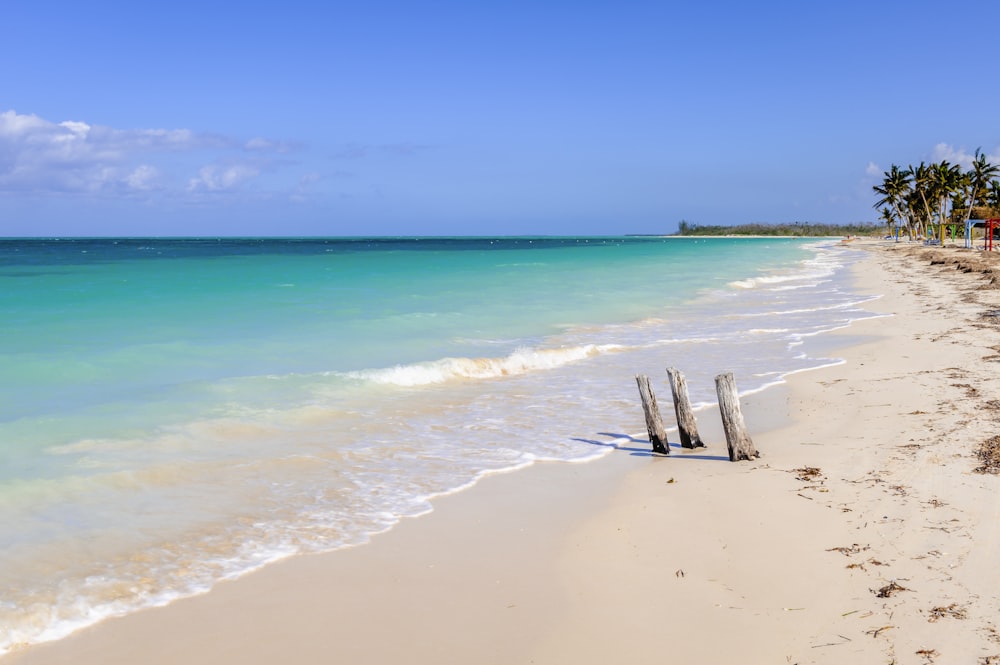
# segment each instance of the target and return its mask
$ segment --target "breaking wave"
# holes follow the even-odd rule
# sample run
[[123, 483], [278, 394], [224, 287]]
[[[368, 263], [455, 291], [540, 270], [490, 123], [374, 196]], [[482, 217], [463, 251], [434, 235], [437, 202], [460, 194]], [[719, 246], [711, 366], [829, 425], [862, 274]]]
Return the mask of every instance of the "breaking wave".
[[445, 358], [433, 361], [403, 365], [387, 368], [363, 370], [342, 373], [338, 375], [352, 379], [406, 387], [436, 384], [465, 379], [487, 379], [525, 374], [531, 372], [553, 369], [591, 357], [626, 350], [625, 346], [614, 344], [589, 344], [575, 347], [550, 349], [519, 348], [507, 356], [498, 358]]

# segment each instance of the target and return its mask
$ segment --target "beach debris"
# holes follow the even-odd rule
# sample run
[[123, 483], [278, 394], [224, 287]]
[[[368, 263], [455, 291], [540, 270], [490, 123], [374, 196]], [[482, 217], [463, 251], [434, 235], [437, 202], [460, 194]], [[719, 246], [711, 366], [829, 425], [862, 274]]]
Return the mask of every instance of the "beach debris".
[[965, 390], [965, 397], [970, 398], [974, 398], [979, 396], [979, 390], [969, 384], [962, 384], [956, 383], [951, 385], [952, 387], [961, 388]]
[[728, 447], [730, 461], [752, 460], [759, 457], [759, 453], [756, 449], [747, 431], [740, 406], [737, 389], [734, 377], [730, 371], [715, 377], [716, 388], [719, 402], [719, 406]]
[[1000, 654], [996, 655], [992, 655], [983, 657], [978, 660], [979, 665], [1000, 665]]
[[682, 447], [692, 449], [706, 446], [699, 436], [695, 416], [689, 398], [685, 379], [682, 373], [675, 368], [666, 368], [672, 392], [679, 437]]
[[853, 641], [848, 637], [838, 634], [837, 637], [841, 638], [842, 641], [838, 642], [831, 642], [822, 644], [814, 645], [810, 648], [821, 648], [825, 647], [841, 645]]
[[[947, 527], [941, 526], [932, 526], [926, 525], [922, 528], [933, 530], [937, 530], [941, 531], [945, 533], [952, 533], [952, 529]], [[952, 523], [960, 521], [955, 518], [948, 521]]]
[[806, 466], [794, 470], [791, 472], [798, 474], [795, 479], [805, 482], [811, 482], [818, 481], [822, 484], [824, 477], [819, 467], [814, 467]]
[[977, 457], [982, 464], [974, 469], [974, 473], [987, 474], [996, 474], [1000, 473], [1000, 436], [994, 436], [982, 442], [976, 452]]
[[860, 569], [863, 571], [867, 571], [866, 564], [869, 564], [875, 566], [883, 566], [888, 565], [878, 560], [870, 557], [867, 561], [860, 563], [851, 563], [846, 566], [847, 569]]
[[882, 632], [896, 627], [892, 625], [887, 625], [874, 629], [869, 630], [864, 634], [872, 635], [873, 638], [877, 638]]
[[921, 656], [929, 661], [933, 661], [933, 658], [939, 655], [937, 651], [933, 649], [920, 649], [915, 652], [915, 654]]
[[[876, 613], [869, 610], [863, 614], [858, 614], [861, 610], [852, 610], [849, 612], [845, 612], [839, 616], [845, 617], [849, 617], [853, 614], [857, 614], [859, 619], [866, 619]], [[843, 635], [840, 636], [843, 637]]]
[[847, 556], [869, 550], [870, 546], [861, 546], [856, 543], [848, 547], [836, 547], [827, 549], [826, 551], [834, 551], [839, 552]]
[[956, 603], [952, 603], [948, 606], [936, 607], [930, 611], [929, 622], [935, 622], [942, 618], [967, 619], [967, 613], [965, 608]]
[[890, 584], [884, 586], [877, 590], [872, 590], [876, 597], [883, 598], [888, 598], [901, 591], [909, 591], [911, 590], [898, 584], [893, 580]]
[[649, 438], [654, 453], [669, 455], [667, 436], [658, 407], [655, 395], [652, 389], [649, 377], [645, 375], [636, 375], [636, 380], [640, 394]]
[[792, 469], [792, 473], [796, 473], [800, 475], [795, 476], [795, 480], [801, 480], [806, 481], [815, 480], [823, 475], [819, 468], [814, 466], [805, 466], [798, 469]]
[[673, 484], [676, 482], [674, 478], [672, 477], [665, 482], [668, 484]]
[[685, 573], [683, 569], [678, 569], [675, 573], [675, 577], [682, 578], [684, 578], [686, 574]]

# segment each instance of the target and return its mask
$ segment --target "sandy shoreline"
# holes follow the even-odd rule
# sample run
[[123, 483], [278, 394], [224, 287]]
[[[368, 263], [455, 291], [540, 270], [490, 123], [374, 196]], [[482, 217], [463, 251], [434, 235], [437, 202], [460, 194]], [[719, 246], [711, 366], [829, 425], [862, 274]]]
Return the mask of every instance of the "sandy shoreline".
[[284, 561], [192, 599], [105, 622], [58, 642], [39, 645], [0, 659], [3, 665], [158, 663], [449, 663], [537, 663], [678, 662], [899, 663], [956, 662], [1000, 663], [1000, 572], [991, 560], [1000, 545], [1000, 477], [974, 473], [976, 446], [1000, 431], [998, 324], [988, 313], [1000, 307], [1000, 290], [985, 287], [988, 276], [948, 262], [953, 256], [980, 257], [975, 251], [929, 250], [941, 262], [906, 244], [862, 242], [872, 251], [856, 270], [866, 290], [883, 295], [868, 308], [894, 316], [863, 321], [842, 332], [844, 364], [791, 376], [788, 385], [745, 398], [743, 408], [762, 459], [731, 465], [714, 413], [698, 418], [709, 449], [658, 460], [647, 455], [648, 442], [636, 442], [593, 464], [550, 464], [486, 479], [470, 491], [436, 501], [434, 513], [402, 524], [363, 547]]

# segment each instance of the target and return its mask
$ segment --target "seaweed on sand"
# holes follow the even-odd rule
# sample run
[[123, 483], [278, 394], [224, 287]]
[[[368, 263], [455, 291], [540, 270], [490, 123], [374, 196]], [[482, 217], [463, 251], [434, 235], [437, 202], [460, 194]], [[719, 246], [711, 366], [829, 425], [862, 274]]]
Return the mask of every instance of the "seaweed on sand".
[[981, 461], [981, 465], [975, 468], [974, 472], [982, 474], [1000, 474], [1000, 436], [993, 436], [981, 443], [976, 453], [977, 458]]

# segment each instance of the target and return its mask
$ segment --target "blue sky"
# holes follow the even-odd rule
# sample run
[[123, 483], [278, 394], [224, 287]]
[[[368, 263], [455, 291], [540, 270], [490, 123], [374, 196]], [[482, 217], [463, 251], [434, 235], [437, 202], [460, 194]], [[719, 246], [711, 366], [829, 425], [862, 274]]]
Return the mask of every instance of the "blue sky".
[[56, 2], [10, 4], [4, 8], [0, 44], [6, 63], [0, 70], [0, 235], [137, 235], [580, 234], [673, 232], [681, 219], [700, 224], [807, 221], [841, 223], [875, 219], [871, 187], [889, 165], [948, 159], [962, 163], [979, 147], [1000, 163], [1000, 93], [992, 74], [989, 35], [1000, 18], [1000, 2], [780, 2], [480, 1], [217, 3]]

